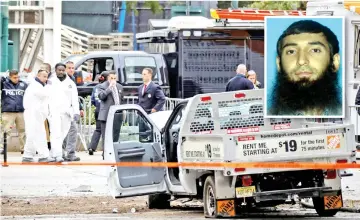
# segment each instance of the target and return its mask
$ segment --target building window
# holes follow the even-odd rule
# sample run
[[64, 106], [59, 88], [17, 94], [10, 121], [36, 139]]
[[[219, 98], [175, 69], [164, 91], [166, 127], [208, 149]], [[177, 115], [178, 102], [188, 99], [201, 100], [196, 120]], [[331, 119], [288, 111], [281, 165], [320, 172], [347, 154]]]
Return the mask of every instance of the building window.
[[360, 68], [360, 25], [355, 25], [355, 43], [354, 60], [354, 68]]

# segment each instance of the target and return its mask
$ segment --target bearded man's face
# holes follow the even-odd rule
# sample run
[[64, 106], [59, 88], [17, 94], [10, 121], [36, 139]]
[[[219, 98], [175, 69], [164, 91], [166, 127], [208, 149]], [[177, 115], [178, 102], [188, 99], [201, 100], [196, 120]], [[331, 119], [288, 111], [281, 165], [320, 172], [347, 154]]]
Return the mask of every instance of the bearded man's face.
[[281, 58], [277, 56], [277, 66], [279, 74], [284, 74], [284, 76], [289, 82], [298, 84], [301, 87], [307, 87], [311, 85], [315, 82], [323, 78], [330, 68], [332, 72], [337, 72], [340, 64], [340, 58], [339, 54], [335, 54], [331, 59], [331, 53], [329, 45], [325, 36], [321, 33], [304, 33], [300, 34], [297, 34], [286, 36], [283, 40], [281, 47]]

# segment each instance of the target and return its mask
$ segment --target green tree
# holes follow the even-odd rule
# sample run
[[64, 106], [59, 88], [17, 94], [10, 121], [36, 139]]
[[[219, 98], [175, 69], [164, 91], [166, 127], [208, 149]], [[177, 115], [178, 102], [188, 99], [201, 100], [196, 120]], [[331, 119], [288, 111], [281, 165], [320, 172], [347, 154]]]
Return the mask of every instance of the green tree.
[[217, 6], [217, 8], [222, 9], [226, 9], [231, 8], [231, 1], [218, 1]]
[[[158, 14], [162, 12], [163, 8], [159, 1], [144, 1], [143, 6], [146, 7], [150, 8], [153, 14]], [[127, 11], [130, 11], [134, 10], [136, 16], [137, 14], [138, 16], [138, 10], [136, 9], [138, 2], [136, 1], [126, 1], [126, 5]]]
[[247, 8], [253, 3], [255, 2], [253, 1], [239, 1], [238, 4], [238, 8]]
[[306, 10], [306, 2], [302, 1], [256, 1], [258, 2], [254, 2], [248, 6], [251, 8], [254, 8], [266, 10]]

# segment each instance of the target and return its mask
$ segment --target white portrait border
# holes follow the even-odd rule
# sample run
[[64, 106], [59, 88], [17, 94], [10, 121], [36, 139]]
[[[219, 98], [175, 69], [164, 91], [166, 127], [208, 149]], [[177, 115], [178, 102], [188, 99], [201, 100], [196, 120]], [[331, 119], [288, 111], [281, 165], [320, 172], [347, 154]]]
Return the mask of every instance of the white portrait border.
[[[296, 16], [266, 16], [264, 20], [264, 118], [270, 119], [272, 118], [303, 119], [344, 119], [346, 110], [345, 108], [346, 94], [345, 90], [346, 84], [345, 82], [346, 78], [345, 76], [346, 72], [346, 65], [345, 60], [346, 54], [346, 50], [345, 39], [346, 41], [345, 32], [345, 22], [346, 16], [304, 16], [300, 17]], [[341, 46], [342, 52], [340, 60], [340, 64], [342, 68], [342, 82], [341, 86], [342, 98], [341, 103], [342, 101], [342, 114], [337, 116], [326, 115], [312, 116], [302, 115], [298, 116], [290, 115], [283, 115], [279, 116], [273, 115], [268, 115], [268, 104], [267, 106], [268, 98], [268, 91], [267, 93], [268, 87], [268, 63], [267, 59], [268, 55], [268, 45], [267, 32], [268, 34], [267, 25], [268, 19], [275, 19], [273, 18], [283, 19], [294, 18], [298, 20], [319, 19], [341, 19], [342, 23], [342, 38]]]

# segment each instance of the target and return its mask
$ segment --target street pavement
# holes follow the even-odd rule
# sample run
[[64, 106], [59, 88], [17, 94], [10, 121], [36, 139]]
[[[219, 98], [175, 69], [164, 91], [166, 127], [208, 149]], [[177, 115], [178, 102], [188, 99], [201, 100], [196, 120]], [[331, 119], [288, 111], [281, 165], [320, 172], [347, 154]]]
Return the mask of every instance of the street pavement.
[[[181, 210], [159, 210], [155, 211], [150, 211], [143, 213], [135, 213], [113, 214], [71, 215], [54, 215], [32, 216], [4, 216], [0, 219], [7, 220], [13, 219], [26, 220], [31, 220], [36, 219], [47, 220], [58, 219], [56, 220], [65, 219], [74, 219], [78, 220], [93, 219], [99, 220], [116, 219], [130, 219], [135, 220], [150, 219], [157, 220], [178, 219], [185, 220], [183, 219], [201, 220], [205, 219], [202, 211], [198, 210], [191, 210], [187, 211]], [[279, 210], [275, 212], [264, 212], [260, 213], [248, 214], [240, 216], [235, 219], [260, 219], [269, 218], [277, 220], [278, 219], [303, 219], [303, 218], [316, 220], [321, 219], [331, 219], [335, 220], [348, 219], [360, 219], [359, 213], [348, 213], [340, 212], [334, 217], [318, 217], [314, 210], [306, 209], [298, 211], [286, 210]]]
[[[64, 196], [110, 196], [107, 187], [106, 166], [37, 166], [9, 165], [9, 167], [0, 167], [1, 179], [1, 195], [23, 198], [35, 197]], [[194, 210], [160, 210], [130, 213], [92, 215], [36, 216], [36, 219], [126, 219], [130, 218], [135, 219], [186, 219], [190, 218], [195, 219], [204, 219], [201, 207]], [[360, 170], [356, 169], [352, 169], [353, 176], [348, 177], [344, 177], [342, 181], [344, 201], [351, 200], [360, 200]], [[266, 213], [266, 216], [275, 216], [283, 218], [310, 217], [317, 217], [314, 210], [297, 208], [284, 208], [278, 212]], [[90, 156], [84, 152], [77, 153], [81, 157], [81, 161], [86, 161], [90, 162], [101, 161], [101, 154]], [[347, 218], [356, 219], [360, 219], [360, 213], [351, 213], [339, 212], [334, 219], [342, 219]], [[9, 153], [8, 157], [8, 161], [19, 162], [21, 161], [20, 153]], [[8, 217], [2, 216], [2, 219], [34, 219], [35, 216], [14, 216]], [[247, 218], [263, 218], [265, 214], [257, 213], [244, 216]]]

